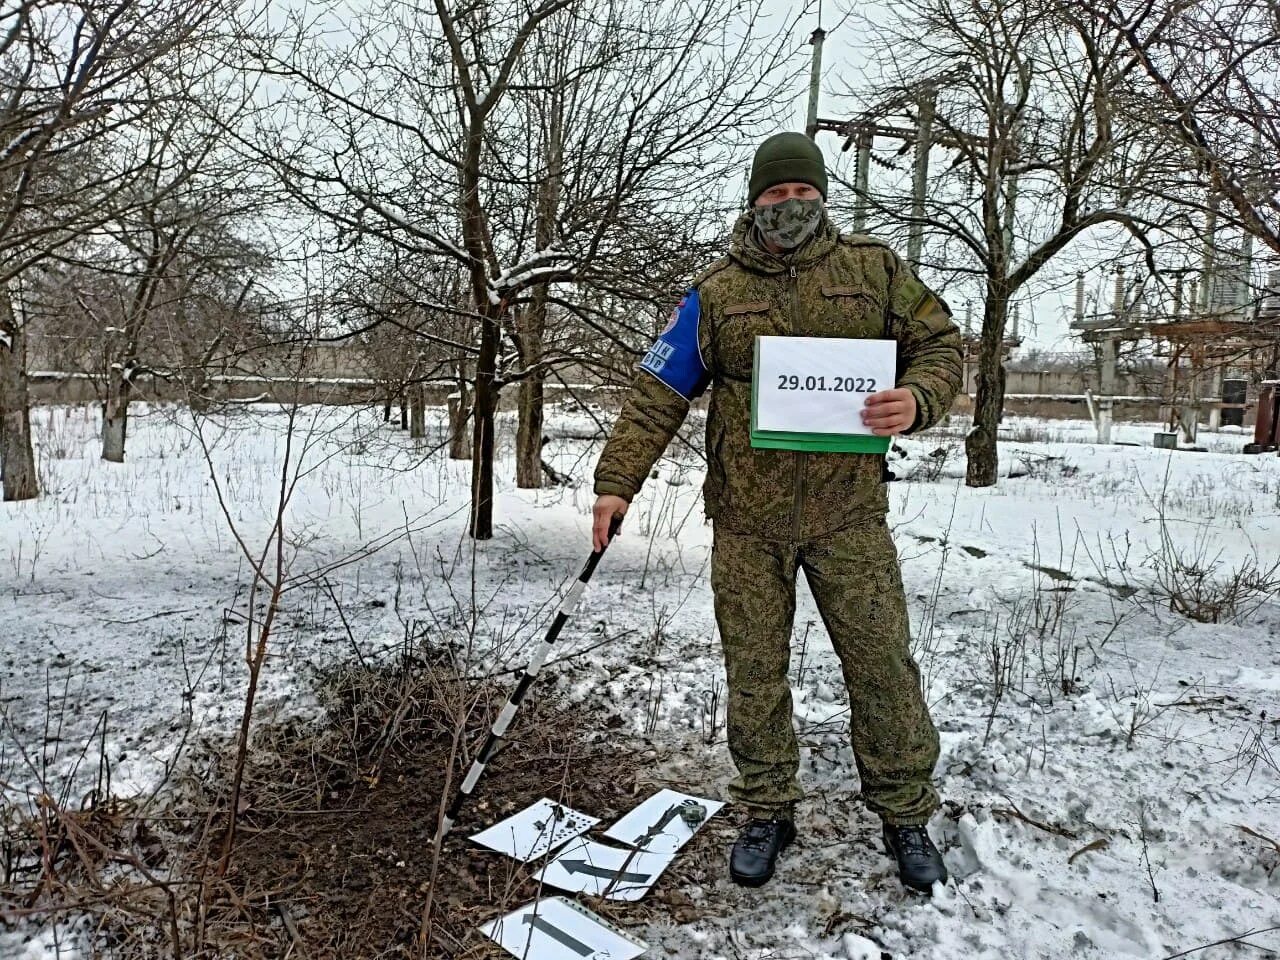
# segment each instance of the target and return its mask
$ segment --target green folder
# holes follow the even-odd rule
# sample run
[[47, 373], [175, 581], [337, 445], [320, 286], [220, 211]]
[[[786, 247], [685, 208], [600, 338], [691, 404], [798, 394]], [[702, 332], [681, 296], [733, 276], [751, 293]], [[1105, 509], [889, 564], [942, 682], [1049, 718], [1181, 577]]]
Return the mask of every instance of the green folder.
[[758, 429], [758, 380], [760, 339], [756, 338], [752, 380], [752, 399], [750, 440], [752, 448], [792, 450], [810, 452], [887, 454], [892, 438], [873, 435], [776, 431]]

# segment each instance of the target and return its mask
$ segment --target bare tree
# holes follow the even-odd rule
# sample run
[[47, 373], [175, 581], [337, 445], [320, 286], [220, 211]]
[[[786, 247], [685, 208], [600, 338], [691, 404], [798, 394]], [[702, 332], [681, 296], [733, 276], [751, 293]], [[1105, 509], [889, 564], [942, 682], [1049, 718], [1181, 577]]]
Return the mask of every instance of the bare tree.
[[[1158, 232], [1179, 226], [1147, 185], [1170, 182], [1184, 166], [1173, 150], [1146, 135], [1140, 125], [1126, 123], [1134, 62], [1121, 43], [1069, 4], [1055, 0], [1010, 0], [978, 5], [952, 0], [908, 0], [894, 7], [894, 21], [878, 30], [873, 46], [882, 53], [883, 78], [864, 91], [865, 123], [900, 117], [951, 154], [947, 166], [930, 172], [926, 192], [879, 182], [865, 199], [878, 225], [897, 238], [921, 228], [925, 240], [923, 266], [943, 274], [951, 286], [980, 285], [983, 309], [973, 428], [966, 440], [967, 482], [972, 486], [993, 485], [998, 477], [997, 425], [1003, 407], [1005, 342], [1013, 298], [1078, 237], [1102, 227], [1136, 238], [1150, 257]], [[950, 64], [934, 75], [921, 75], [920, 63]]]
[[[518, 486], [539, 486], [551, 473], [541, 461], [543, 384], [548, 375], [568, 362], [579, 370], [595, 367], [609, 348], [651, 339], [653, 319], [664, 318], [693, 272], [714, 258], [723, 240], [724, 222], [737, 200], [740, 157], [734, 149], [775, 114], [773, 105], [790, 75], [783, 71], [774, 82], [729, 89], [745, 64], [740, 46], [727, 45], [728, 58], [713, 60], [704, 76], [690, 64], [708, 65], [702, 39], [708, 30], [721, 31], [730, 9], [710, 2], [689, 13], [656, 16], [654, 9], [597, 0], [583, 0], [557, 15], [531, 42], [531, 52], [517, 72], [511, 110], [492, 128], [494, 155], [524, 159], [522, 168], [510, 162], [508, 180], [491, 174], [491, 183], [519, 193], [523, 179], [537, 184], [532, 206], [522, 200], [533, 229], [514, 233], [520, 247], [509, 256], [518, 262], [549, 248], [567, 254], [573, 270], [559, 275], [552, 269], [529, 292], [512, 300], [516, 321], [509, 326], [516, 362], [499, 379], [520, 381], [516, 474]], [[751, 76], [767, 80], [784, 49], [774, 43]], [[624, 324], [602, 322], [609, 302], [623, 305]], [[638, 77], [646, 78], [644, 95], [635, 89]], [[755, 8], [747, 9], [746, 23], [754, 26]], [[533, 243], [528, 255], [522, 246], [531, 231]]]
[[[561, 30], [547, 32], [534, 37], [530, 69], [529, 121], [526, 127], [535, 150], [529, 159], [542, 161], [535, 168], [534, 251], [552, 250], [556, 245], [556, 228], [564, 182], [567, 100], [585, 88], [578, 84], [599, 72], [591, 69], [590, 62], [597, 52], [575, 42], [574, 29], [582, 23], [565, 14]], [[549, 285], [541, 282], [532, 289], [528, 302], [518, 313], [513, 334], [524, 375], [519, 384], [516, 481], [521, 488], [536, 488], [542, 485], [543, 398], [546, 370], [543, 364]]]
[[[476, 320], [463, 289], [465, 278], [454, 264], [440, 260], [424, 262], [395, 248], [386, 251], [377, 237], [361, 249], [378, 248], [371, 258], [358, 258], [353, 251], [340, 266], [341, 277], [331, 300], [336, 332], [352, 337], [360, 346], [367, 369], [382, 393], [385, 421], [390, 419], [393, 404], [400, 402], [402, 426], [416, 439], [425, 435], [425, 386], [454, 386], [465, 402], [467, 360], [475, 356], [474, 335]], [[460, 457], [461, 433], [470, 421], [464, 401], [452, 407], [455, 419], [450, 423], [450, 446], [454, 459], [471, 459], [470, 453]]]
[[217, 377], [236, 372], [251, 372], [252, 358], [262, 353], [274, 337], [263, 325], [275, 296], [268, 287], [272, 271], [278, 264], [277, 251], [247, 241], [212, 211], [205, 226], [186, 239], [185, 247], [161, 282], [161, 297], [150, 318], [152, 330], [145, 340], [147, 351], [140, 364], [156, 377], [180, 383], [188, 405], [197, 413], [205, 411], [213, 400], [212, 389]]
[[1280, 72], [1280, 5], [1274, 0], [1214, 0], [1192, 3], [1175, 0], [1091, 0], [1083, 6], [1098, 22], [1103, 32], [1139, 65], [1138, 77], [1146, 81], [1149, 129], [1182, 147], [1214, 196], [1224, 198], [1240, 227], [1280, 254], [1280, 89], [1275, 81]]
[[30, 435], [25, 349], [25, 312], [21, 296], [30, 274], [75, 240], [102, 226], [124, 200], [123, 193], [149, 161], [145, 154], [109, 151], [107, 141], [145, 116], [153, 105], [146, 79], [151, 70], [171, 68], [170, 58], [208, 28], [223, 6], [222, 0], [24, 0], [0, 13], [0, 202], [0, 461], [3, 465], [5, 500], [28, 499], [37, 496], [38, 487]]
[[179, 302], [170, 298], [196, 295], [213, 275], [247, 270], [254, 258], [248, 244], [237, 239], [236, 230], [263, 216], [265, 204], [260, 185], [241, 159], [221, 148], [221, 118], [243, 109], [253, 91], [234, 94], [214, 49], [202, 57], [189, 48], [174, 70], [148, 84], [154, 96], [152, 108], [129, 133], [150, 158], [123, 196], [125, 203], [105, 227], [99, 263], [115, 271], [128, 285], [127, 305], [109, 340], [107, 386], [103, 414], [102, 458], [123, 463], [133, 377], [145, 369], [147, 328], [154, 313], [163, 315], [171, 332], [178, 317], [198, 317], [198, 311], [173, 310]]
[[[186, 234], [181, 250], [167, 256], [165, 269], [152, 276], [145, 271], [146, 259], [129, 260], [112, 241], [94, 237], [63, 249], [56, 260], [35, 275], [23, 298], [30, 314], [27, 330], [39, 361], [51, 370], [82, 374], [94, 385], [104, 409], [121, 382], [127, 388], [123, 401], [147, 378], [162, 392], [166, 383], [179, 386], [188, 403], [197, 411], [209, 406], [213, 377], [231, 372], [250, 373], [273, 339], [261, 324], [266, 314], [265, 285], [273, 259], [268, 253], [221, 229], [214, 212], [205, 210], [197, 217], [203, 225]], [[143, 329], [136, 308], [140, 283], [151, 285]], [[130, 345], [127, 352], [120, 346], [125, 339]]]
[[[751, 122], [773, 115], [788, 49], [780, 39], [759, 38], [760, 4], [713, 0], [677, 7], [641, 7], [616, 0], [571, 0], [455, 6], [443, 1], [387, 0], [351, 24], [352, 44], [337, 50], [308, 43], [307, 25], [300, 25], [290, 49], [263, 51], [264, 68], [290, 80], [289, 111], [307, 119], [298, 130], [281, 125], [240, 133], [243, 144], [273, 164], [293, 196], [334, 226], [337, 244], [353, 249], [374, 239], [422, 262], [448, 260], [463, 273], [476, 334], [472, 373], [473, 474], [471, 532], [478, 539], [491, 537], [495, 414], [502, 385], [528, 379], [524, 480], [531, 481], [542, 375], [563, 357], [548, 356], [543, 339], [546, 311], [560, 305], [603, 338], [618, 340], [618, 332], [600, 327], [601, 313], [591, 301], [601, 289], [645, 303], [672, 299], [678, 275], [690, 273], [708, 224], [705, 197], [720, 197], [725, 166], [741, 145]], [[557, 49], [569, 54], [566, 65], [549, 67]]]

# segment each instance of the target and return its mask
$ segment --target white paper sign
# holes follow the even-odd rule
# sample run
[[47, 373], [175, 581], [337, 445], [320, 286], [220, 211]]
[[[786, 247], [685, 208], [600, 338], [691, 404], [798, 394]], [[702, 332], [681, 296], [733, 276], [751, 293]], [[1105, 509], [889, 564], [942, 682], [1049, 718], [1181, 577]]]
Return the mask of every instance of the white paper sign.
[[[604, 834], [608, 838], [655, 853], [674, 854], [691, 839], [704, 822], [714, 816], [723, 808], [725, 802], [696, 797], [668, 789], [663, 789], [649, 798], [626, 815]], [[691, 827], [679, 814], [683, 808], [695, 804], [705, 808], [705, 820]]]
[[896, 342], [892, 340], [768, 336], [758, 338], [758, 360], [756, 370], [756, 428], [760, 431], [857, 435], [870, 435], [872, 431], [863, 424], [860, 415], [868, 395], [896, 386]]
[[545, 798], [470, 838], [475, 842], [524, 862], [535, 859], [592, 828], [599, 820]]
[[641, 899], [675, 857], [671, 854], [649, 853], [632, 849], [620, 849], [579, 838], [568, 846], [539, 872], [538, 879], [547, 884], [571, 892], [580, 892], [616, 900], [636, 901]]
[[632, 960], [646, 952], [647, 945], [578, 905], [560, 897], [539, 900], [481, 927], [482, 932], [520, 960]]

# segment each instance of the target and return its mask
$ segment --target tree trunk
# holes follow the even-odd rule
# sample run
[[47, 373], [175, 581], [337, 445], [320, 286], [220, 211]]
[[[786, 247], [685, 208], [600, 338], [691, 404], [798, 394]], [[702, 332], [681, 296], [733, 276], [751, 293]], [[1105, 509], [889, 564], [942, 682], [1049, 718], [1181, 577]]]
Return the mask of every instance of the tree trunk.
[[108, 392], [104, 407], [104, 415], [102, 435], [102, 460], [119, 463], [124, 462], [129, 398], [132, 386], [124, 377], [121, 370], [113, 368], [108, 373]]
[[508, 306], [505, 302], [494, 304], [490, 298], [488, 268], [498, 269], [488, 241], [488, 224], [480, 193], [481, 161], [485, 132], [486, 112], [473, 105], [465, 128], [463, 158], [461, 166], [461, 215], [464, 250], [469, 258], [469, 298], [480, 323], [480, 340], [474, 376], [472, 474], [470, 534], [476, 540], [492, 539], [493, 534], [494, 428], [499, 395], [497, 369], [502, 319]]
[[[542, 448], [544, 417], [544, 394], [545, 372], [536, 367], [534, 372], [519, 383], [518, 400], [518, 419], [516, 476], [517, 486], [521, 488], [541, 488], [544, 484], [544, 472], [542, 462]], [[523, 364], [526, 368], [540, 364], [542, 357], [546, 315], [547, 287], [540, 286], [533, 291], [531, 304], [521, 318], [521, 333], [520, 340]]]
[[519, 384], [516, 480], [519, 488], [538, 488], [543, 486], [542, 445], [544, 414], [543, 408], [544, 386], [540, 373], [524, 380]]
[[470, 416], [469, 398], [463, 365], [459, 363], [459, 373], [458, 392], [449, 396], [448, 401], [449, 432], [449, 458], [455, 460], [470, 460], [472, 456], [471, 436], [468, 429]]
[[421, 439], [426, 436], [425, 415], [425, 398], [424, 387], [420, 384], [416, 384], [411, 387], [409, 392], [410, 414], [410, 438], [415, 439]]
[[399, 406], [399, 428], [406, 431], [409, 427], [408, 405], [407, 396], [407, 388], [402, 388], [398, 396]]
[[495, 309], [489, 305], [483, 317], [480, 346], [474, 381], [471, 534], [477, 540], [491, 539], [493, 534], [493, 511], [494, 437], [495, 415], [499, 397], [496, 381], [497, 354], [499, 335], [499, 319], [491, 315]]
[[8, 289], [0, 286], [0, 470], [3, 474], [3, 500], [18, 501], [37, 498], [39, 492], [33, 446], [31, 440], [30, 417], [26, 360], [25, 331], [19, 328]]
[[151, 243], [144, 273], [140, 276], [125, 322], [124, 336], [118, 349], [109, 351], [108, 390], [104, 411], [102, 459], [113, 462], [124, 462], [128, 406], [131, 388], [127, 371], [135, 367], [141, 333], [158, 291], [160, 276], [173, 248], [173, 238], [166, 238], [153, 228], [150, 233]]
[[187, 379], [187, 390], [188, 404], [192, 412], [202, 414], [208, 412], [210, 405], [208, 393], [210, 386], [209, 378], [204, 366], [200, 365], [191, 371]]
[[966, 484], [972, 487], [994, 486], [998, 478], [998, 465], [997, 432], [1003, 406], [1005, 378], [1003, 368], [1003, 338], [1007, 313], [1007, 296], [1003, 291], [988, 286], [987, 296], [976, 378], [976, 393], [973, 426], [965, 441], [967, 461]]

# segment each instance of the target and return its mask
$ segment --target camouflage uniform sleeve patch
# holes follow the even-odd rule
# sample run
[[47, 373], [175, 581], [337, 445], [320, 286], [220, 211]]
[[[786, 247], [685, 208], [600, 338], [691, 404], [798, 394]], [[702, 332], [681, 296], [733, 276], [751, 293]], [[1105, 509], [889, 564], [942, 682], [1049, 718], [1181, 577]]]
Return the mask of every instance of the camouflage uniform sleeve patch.
[[905, 270], [896, 280], [890, 306], [891, 312], [903, 322], [921, 326], [934, 332], [943, 330], [950, 324], [952, 313], [946, 301]]
[[911, 312], [912, 319], [923, 320], [930, 315], [940, 310], [946, 317], [950, 318], [952, 313], [948, 305], [943, 298], [935, 294], [927, 288], [923, 288], [922, 293], [913, 306]]

